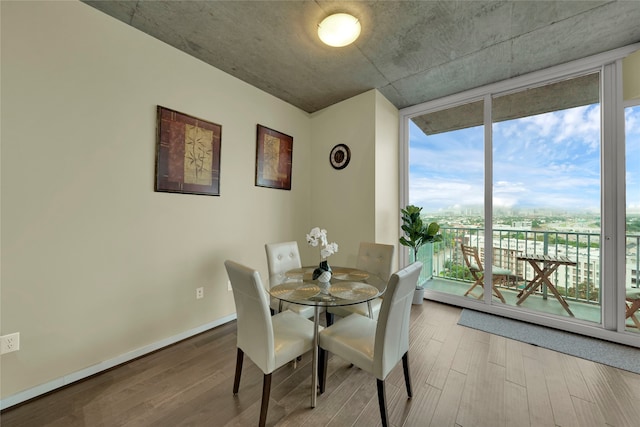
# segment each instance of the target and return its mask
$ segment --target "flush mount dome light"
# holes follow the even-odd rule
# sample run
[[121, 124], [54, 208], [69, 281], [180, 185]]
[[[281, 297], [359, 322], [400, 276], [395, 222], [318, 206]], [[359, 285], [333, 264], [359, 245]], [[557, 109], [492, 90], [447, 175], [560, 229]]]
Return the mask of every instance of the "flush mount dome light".
[[338, 13], [329, 16], [322, 21], [318, 27], [318, 34], [320, 39], [327, 45], [335, 47], [342, 47], [352, 43], [358, 38], [361, 30], [361, 26], [357, 18], [351, 15], [344, 13]]

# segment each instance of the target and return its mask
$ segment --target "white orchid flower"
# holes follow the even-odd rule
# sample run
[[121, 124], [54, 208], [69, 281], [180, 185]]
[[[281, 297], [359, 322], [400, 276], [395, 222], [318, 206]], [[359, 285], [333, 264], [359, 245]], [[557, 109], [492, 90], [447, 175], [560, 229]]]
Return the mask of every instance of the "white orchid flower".
[[327, 246], [328, 241], [327, 240], [327, 231], [323, 229], [321, 232], [320, 236], [319, 236], [321, 240], [322, 246]]
[[309, 234], [306, 235], [308, 245], [315, 247], [318, 246], [318, 239], [321, 235], [321, 231], [319, 227], [315, 227], [314, 229], [313, 227]]
[[334, 243], [327, 244], [321, 251], [321, 255], [323, 259], [324, 259], [338, 251], [338, 247], [337, 243], [333, 242]]
[[318, 240], [310, 234], [307, 234], [306, 237], [307, 243], [311, 246], [316, 247], [318, 244]]
[[321, 249], [320, 252], [321, 257], [323, 260], [334, 253], [338, 251], [338, 246], [336, 242], [328, 243], [327, 236], [327, 229], [321, 229], [318, 227], [314, 227], [306, 236], [307, 242], [311, 247], [316, 247], [320, 244]]

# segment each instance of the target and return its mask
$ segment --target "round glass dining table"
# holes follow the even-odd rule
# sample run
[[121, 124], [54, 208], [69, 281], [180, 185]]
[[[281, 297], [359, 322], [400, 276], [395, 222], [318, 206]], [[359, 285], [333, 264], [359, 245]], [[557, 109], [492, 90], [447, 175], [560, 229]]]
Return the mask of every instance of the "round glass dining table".
[[329, 283], [323, 283], [313, 279], [313, 271], [316, 266], [293, 269], [286, 272], [283, 283], [273, 286], [268, 290], [271, 296], [280, 300], [281, 304], [285, 302], [315, 307], [314, 314], [314, 339], [312, 363], [311, 408], [315, 407], [317, 392], [318, 336], [320, 327], [319, 320], [320, 307], [343, 306], [365, 303], [369, 303], [369, 313], [371, 317], [370, 301], [382, 295], [386, 289], [386, 282], [376, 275], [363, 270], [344, 267], [332, 267], [332, 276]]

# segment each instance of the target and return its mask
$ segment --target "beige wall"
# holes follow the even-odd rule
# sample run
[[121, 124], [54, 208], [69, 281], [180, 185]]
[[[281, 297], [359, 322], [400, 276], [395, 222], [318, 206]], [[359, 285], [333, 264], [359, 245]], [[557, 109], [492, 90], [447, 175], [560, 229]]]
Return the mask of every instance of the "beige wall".
[[[376, 90], [375, 137], [375, 203], [375, 241], [378, 242], [396, 245], [396, 251], [405, 248], [397, 243], [401, 233], [399, 223], [400, 208], [399, 193], [399, 119], [398, 110]], [[396, 263], [399, 255], [396, 253]]]
[[623, 59], [623, 99], [626, 101], [634, 99], [640, 99], [640, 51], [636, 51]]
[[[396, 137], [384, 145], [397, 145], [397, 113], [375, 90], [310, 116], [302, 111], [131, 28], [79, 2], [1, 2], [2, 69], [1, 152], [1, 334], [21, 332], [21, 350], [1, 356], [1, 393], [4, 407], [18, 399], [40, 393], [156, 347], [233, 318], [235, 311], [222, 261], [228, 258], [256, 267], [266, 277], [264, 242], [298, 240], [306, 263], [316, 262], [317, 255], [304, 245], [304, 236], [313, 225], [322, 225], [341, 246], [334, 262], [353, 262], [358, 241], [378, 237], [375, 213], [384, 202], [375, 196], [375, 159], [379, 133]], [[221, 197], [213, 197], [153, 192], [157, 104], [222, 124]], [[258, 123], [294, 136], [292, 191], [254, 187], [255, 134]], [[341, 141], [351, 145], [353, 157], [348, 168], [341, 172], [330, 169], [327, 150]], [[381, 104], [387, 117], [380, 126], [374, 124]], [[206, 298], [195, 300], [195, 288], [203, 286]], [[397, 160], [387, 173], [397, 178]]]
[[[370, 91], [313, 114], [312, 129], [313, 156], [311, 160], [311, 187], [312, 191], [311, 210], [312, 225], [327, 229], [329, 240], [338, 243], [340, 251], [329, 259], [330, 264], [354, 265], [360, 240], [371, 241], [375, 239], [374, 196], [373, 186], [375, 171], [375, 129], [373, 125], [375, 118], [375, 91]], [[351, 150], [351, 160], [347, 167], [337, 171], [330, 165], [329, 156], [331, 148], [340, 143], [346, 144]]]
[[[340, 251], [329, 259], [330, 263], [354, 265], [360, 241], [384, 243], [397, 245], [399, 235], [398, 120], [398, 110], [376, 90], [372, 90], [312, 114], [312, 185], [311, 218], [313, 225], [327, 229], [329, 240], [338, 243]], [[341, 143], [348, 145], [351, 152], [351, 161], [345, 169], [334, 170], [329, 162], [329, 154], [333, 146]]]

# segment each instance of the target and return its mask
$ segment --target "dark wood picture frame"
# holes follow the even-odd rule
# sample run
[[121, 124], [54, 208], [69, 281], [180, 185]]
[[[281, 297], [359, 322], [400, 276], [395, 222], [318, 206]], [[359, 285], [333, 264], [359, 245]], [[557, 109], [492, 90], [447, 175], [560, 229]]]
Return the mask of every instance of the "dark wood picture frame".
[[287, 190], [291, 190], [293, 137], [258, 124], [257, 130], [255, 181], [256, 186]]
[[221, 135], [223, 126], [157, 105], [157, 139], [155, 191], [162, 192], [220, 196], [220, 169]]

